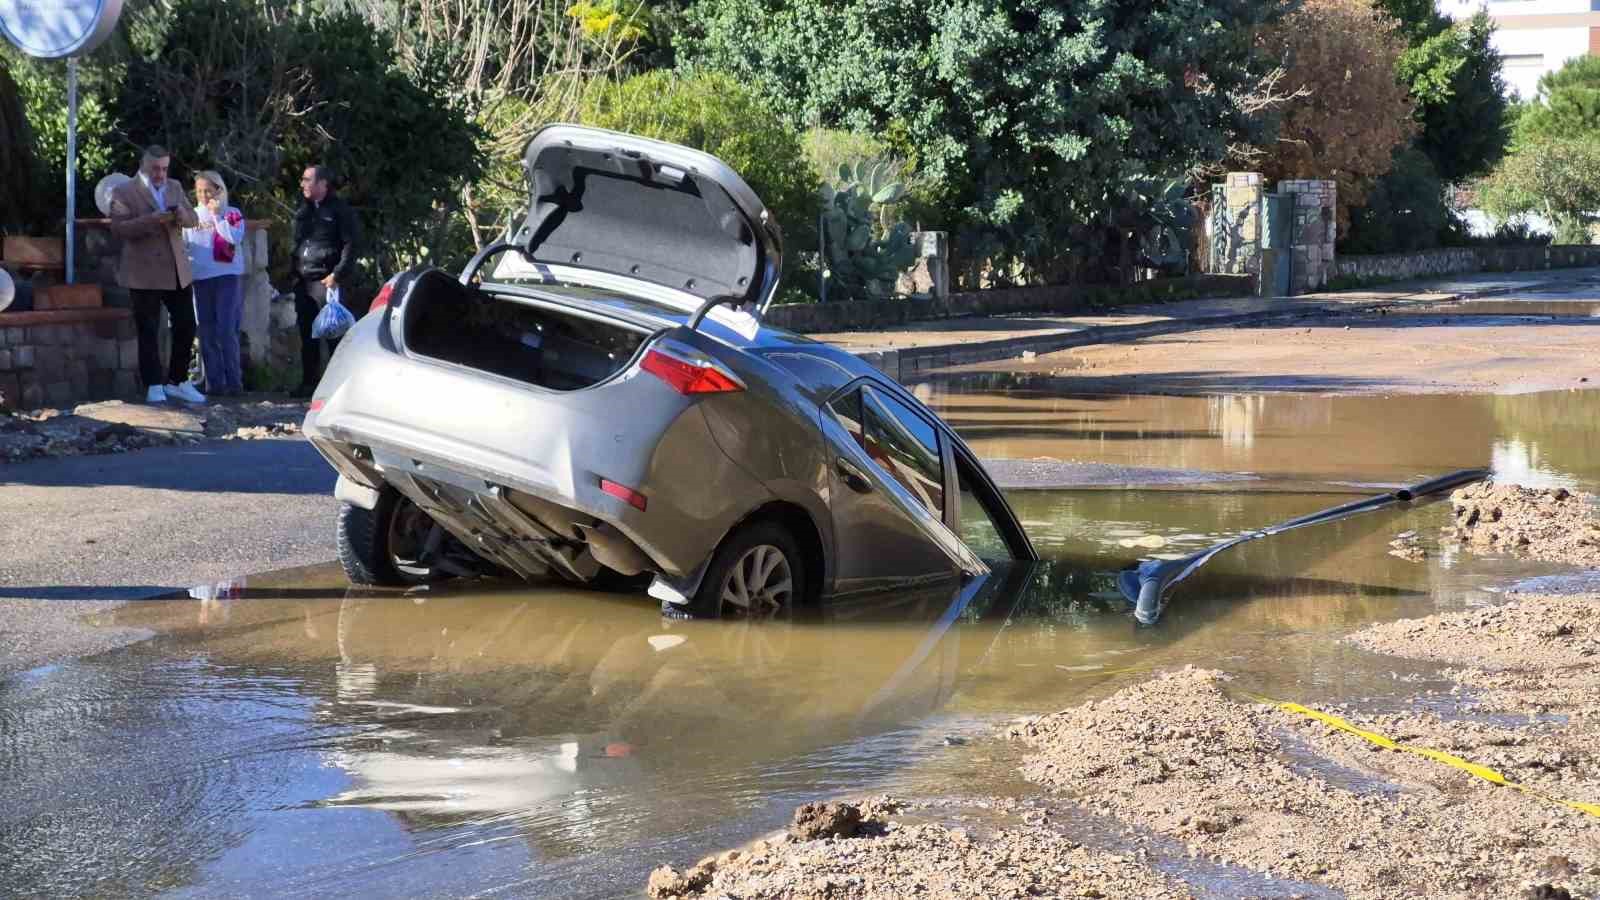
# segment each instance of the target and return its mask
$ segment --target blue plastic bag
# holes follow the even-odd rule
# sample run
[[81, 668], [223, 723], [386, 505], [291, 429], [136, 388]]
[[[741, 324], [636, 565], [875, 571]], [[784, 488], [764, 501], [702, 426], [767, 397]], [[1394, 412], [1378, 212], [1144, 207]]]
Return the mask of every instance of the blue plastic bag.
[[355, 317], [340, 303], [340, 291], [338, 287], [331, 287], [327, 293], [327, 301], [313, 321], [312, 330], [313, 338], [339, 339], [355, 324]]

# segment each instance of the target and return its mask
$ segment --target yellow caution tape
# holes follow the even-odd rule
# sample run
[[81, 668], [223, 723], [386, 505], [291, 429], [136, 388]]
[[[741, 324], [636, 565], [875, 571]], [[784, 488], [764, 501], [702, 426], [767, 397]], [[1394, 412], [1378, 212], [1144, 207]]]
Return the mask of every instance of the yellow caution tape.
[[1512, 781], [1497, 771], [1439, 750], [1402, 744], [1383, 735], [1362, 729], [1341, 718], [1296, 703], [1280, 701], [1265, 697], [1255, 696], [1256, 700], [1273, 705], [1284, 711], [1312, 718], [1334, 728], [1354, 735], [1383, 748], [1411, 753], [1440, 762], [1492, 783], [1510, 788], [1548, 802], [1555, 803], [1600, 818], [1600, 804], [1570, 801], [1549, 795], [1530, 787]]

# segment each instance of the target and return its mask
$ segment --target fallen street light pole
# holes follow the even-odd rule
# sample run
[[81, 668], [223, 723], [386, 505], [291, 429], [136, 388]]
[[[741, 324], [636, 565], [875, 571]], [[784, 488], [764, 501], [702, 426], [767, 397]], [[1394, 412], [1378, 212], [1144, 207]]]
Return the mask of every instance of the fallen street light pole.
[[1140, 624], [1151, 625], [1158, 621], [1164, 609], [1166, 595], [1179, 583], [1187, 578], [1217, 554], [1240, 544], [1304, 527], [1323, 524], [1405, 503], [1427, 499], [1465, 485], [1484, 480], [1492, 473], [1487, 469], [1466, 469], [1377, 496], [1336, 506], [1261, 529], [1249, 531], [1188, 556], [1172, 560], [1145, 560], [1121, 571], [1117, 579], [1119, 591], [1134, 608], [1134, 616]]

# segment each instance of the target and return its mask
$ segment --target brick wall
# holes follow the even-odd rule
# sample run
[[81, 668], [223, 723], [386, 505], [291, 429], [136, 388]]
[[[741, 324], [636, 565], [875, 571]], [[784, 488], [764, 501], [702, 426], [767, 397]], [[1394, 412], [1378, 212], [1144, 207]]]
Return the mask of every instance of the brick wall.
[[8, 313], [0, 313], [0, 407], [15, 410], [48, 406], [63, 407], [87, 401], [138, 396], [137, 349], [131, 312], [118, 308]]

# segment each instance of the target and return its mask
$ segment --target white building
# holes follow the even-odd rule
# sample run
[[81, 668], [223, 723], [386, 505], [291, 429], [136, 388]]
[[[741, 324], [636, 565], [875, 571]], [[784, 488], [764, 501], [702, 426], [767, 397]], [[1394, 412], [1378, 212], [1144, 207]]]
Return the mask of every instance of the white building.
[[1438, 0], [1438, 9], [1456, 19], [1468, 18], [1485, 8], [1497, 27], [1492, 43], [1503, 60], [1507, 90], [1527, 100], [1535, 94], [1539, 77], [1545, 73], [1559, 69], [1568, 59], [1600, 52], [1600, 0]]

